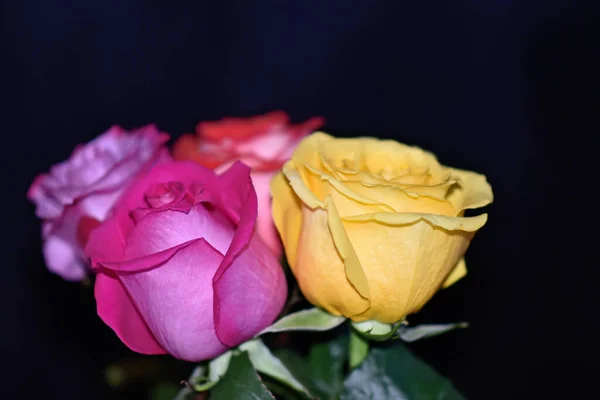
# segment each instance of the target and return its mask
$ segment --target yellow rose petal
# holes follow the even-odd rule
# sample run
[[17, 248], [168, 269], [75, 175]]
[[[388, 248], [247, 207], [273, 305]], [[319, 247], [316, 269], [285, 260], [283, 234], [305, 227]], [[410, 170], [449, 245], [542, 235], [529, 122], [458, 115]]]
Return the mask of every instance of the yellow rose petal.
[[296, 263], [297, 248], [302, 226], [302, 203], [293, 190], [285, 176], [280, 171], [273, 179], [271, 183], [272, 203], [272, 214], [274, 223], [281, 237], [284, 247], [286, 256], [291, 269], [294, 270]]
[[467, 209], [474, 209], [483, 207], [493, 202], [494, 199], [492, 189], [487, 181], [485, 176], [474, 172], [455, 169], [453, 169], [454, 175], [460, 178], [460, 189], [454, 191], [449, 194], [448, 198], [455, 206], [457, 213]]
[[467, 273], [466, 263], [464, 258], [463, 257], [453, 269], [444, 282], [442, 286], [444, 288], [448, 287], [452, 285], [464, 277]]
[[474, 232], [481, 228], [487, 221], [487, 213], [472, 217], [454, 217], [438, 215], [418, 213], [375, 213], [346, 217], [343, 218], [344, 221], [359, 222], [373, 221], [392, 226], [409, 225], [421, 220], [428, 222], [433, 225], [449, 231], [453, 231], [458, 230], [468, 232]]
[[316, 168], [320, 168], [322, 164], [321, 163], [320, 154], [319, 150], [323, 143], [334, 139], [333, 137], [321, 132], [316, 132], [302, 140], [293, 153], [292, 160], [298, 166], [309, 165]]
[[322, 201], [331, 196], [333, 198], [340, 215], [344, 216], [367, 212], [394, 212], [393, 208], [385, 204], [360, 195], [352, 191], [343, 183], [329, 175], [306, 165], [305, 167], [309, 173], [307, 179], [312, 192]]
[[432, 180], [436, 182], [440, 180], [443, 170], [434, 155], [417, 147], [408, 146], [391, 140], [372, 140], [364, 142], [364, 151], [366, 163], [368, 170], [372, 172], [378, 172], [389, 181], [402, 182], [409, 182], [405, 179], [420, 177], [413, 183], [428, 183]]
[[363, 158], [361, 142], [356, 139], [337, 139], [320, 142], [319, 150], [321, 158], [325, 159], [332, 167], [342, 172], [347, 171], [351, 172], [363, 170]]
[[419, 248], [418, 259], [413, 278], [411, 290], [409, 294], [408, 313], [413, 313], [419, 311], [422, 307], [442, 285], [445, 279], [465, 253], [475, 232], [457, 231], [449, 232], [436, 226], [431, 226], [425, 222], [421, 222], [417, 225], [427, 226], [424, 229], [424, 236]]
[[411, 313], [418, 311], [434, 294], [465, 252], [473, 233], [460, 231], [451, 232], [421, 220], [407, 225], [391, 226], [374, 221], [350, 221], [344, 220], [343, 224], [362, 265], [371, 290], [370, 307], [365, 313], [352, 317], [353, 321], [375, 320], [386, 323], [394, 323]]
[[[305, 297], [313, 304], [322, 308], [335, 315], [342, 315], [348, 317], [364, 312], [369, 306], [369, 301], [361, 296], [349, 280], [347, 276], [347, 267], [334, 242], [328, 220], [328, 212], [320, 208], [311, 209], [305, 205], [302, 212], [303, 216], [302, 231], [299, 240], [296, 268], [294, 270], [294, 274]], [[348, 257], [347, 249], [342, 249], [343, 254]], [[353, 263], [351, 253], [349, 263]], [[357, 285], [362, 288], [360, 281]]]
[[359, 260], [353, 247], [347, 236], [335, 205], [331, 197], [327, 197], [326, 201], [328, 220], [328, 224], [336, 249], [344, 261], [345, 265], [347, 278], [361, 296], [366, 299], [370, 299], [370, 292], [366, 277]]
[[343, 185], [349, 190], [366, 198], [368, 196], [372, 199], [388, 206], [392, 211], [404, 213], [416, 212], [454, 216], [456, 212], [452, 202], [423, 193], [410, 192], [397, 185], [376, 185], [353, 182], [344, 182]]
[[321, 200], [317, 198], [307, 185], [306, 180], [302, 178], [301, 174], [297, 168], [295, 168], [293, 161], [288, 161], [283, 167], [282, 172], [288, 180], [290, 185], [296, 194], [301, 200], [305, 204], [311, 208], [319, 207], [323, 208], [324, 206]]

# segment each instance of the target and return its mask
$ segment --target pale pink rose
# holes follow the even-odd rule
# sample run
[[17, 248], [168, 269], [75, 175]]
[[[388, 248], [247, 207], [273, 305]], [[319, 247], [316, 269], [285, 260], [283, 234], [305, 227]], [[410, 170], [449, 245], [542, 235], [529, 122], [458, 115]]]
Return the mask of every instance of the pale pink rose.
[[280, 111], [275, 111], [250, 118], [227, 118], [217, 121], [200, 122], [196, 129], [196, 135], [186, 134], [179, 138], [173, 147], [172, 153], [176, 160], [191, 160], [220, 172], [227, 168], [236, 160], [242, 161], [253, 169], [251, 175], [258, 199], [258, 208], [257, 231], [275, 255], [281, 255], [282, 249], [278, 234], [273, 223], [271, 213], [270, 182], [275, 174], [291, 156], [295, 148], [302, 138], [322, 126], [325, 120], [317, 116], [299, 124], [291, 124], [287, 113]]
[[78, 236], [79, 223], [91, 220], [104, 220], [113, 205], [136, 175], [159, 160], [168, 160], [170, 157], [164, 145], [169, 139], [168, 134], [160, 133], [153, 124], [128, 132], [116, 125], [91, 142], [77, 147], [68, 160], [53, 166], [49, 172], [36, 176], [26, 196], [36, 205], [36, 214], [42, 221], [43, 253], [48, 269], [66, 279], [75, 281], [84, 279], [88, 272], [88, 262], [83, 253], [81, 240]]
[[274, 321], [284, 304], [288, 292], [285, 277], [277, 258], [271, 253], [254, 230], [257, 213], [257, 202], [247, 166], [237, 162], [219, 176], [209, 169], [192, 162], [159, 163], [146, 174], [136, 179], [115, 206], [112, 215], [91, 232], [85, 251], [97, 273], [95, 293], [99, 315], [129, 348], [143, 354], [170, 354], [179, 359], [194, 361], [210, 359], [251, 338]]

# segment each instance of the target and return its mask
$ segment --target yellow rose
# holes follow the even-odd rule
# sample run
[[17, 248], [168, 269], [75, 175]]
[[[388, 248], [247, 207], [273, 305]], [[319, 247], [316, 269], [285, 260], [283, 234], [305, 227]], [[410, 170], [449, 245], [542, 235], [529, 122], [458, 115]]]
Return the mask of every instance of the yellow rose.
[[335, 315], [342, 315], [356, 322], [374, 320], [386, 323], [394, 323], [421, 308], [441, 286], [449, 286], [467, 273], [462, 257], [475, 233], [486, 223], [487, 214], [464, 218], [464, 211], [485, 206], [493, 200], [492, 190], [483, 175], [442, 166], [431, 153], [393, 141], [372, 138], [340, 139], [318, 132], [305, 138], [271, 184], [274, 222], [282, 238], [289, 263], [303, 293], [309, 301]]

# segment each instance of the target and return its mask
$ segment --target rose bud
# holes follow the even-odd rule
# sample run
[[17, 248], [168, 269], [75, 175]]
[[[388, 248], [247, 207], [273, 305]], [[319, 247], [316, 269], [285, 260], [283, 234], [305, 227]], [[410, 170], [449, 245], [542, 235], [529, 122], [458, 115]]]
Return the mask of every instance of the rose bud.
[[156, 165], [148, 174], [139, 177], [122, 196], [108, 219], [91, 232], [85, 251], [98, 273], [95, 288], [98, 314], [129, 348], [143, 354], [170, 354], [179, 359], [194, 361], [210, 359], [249, 339], [273, 322], [282, 308], [288, 292], [283, 271], [277, 259], [254, 231], [257, 212], [257, 202], [248, 167], [238, 162], [219, 176], [212, 171], [193, 162], [169, 162]]

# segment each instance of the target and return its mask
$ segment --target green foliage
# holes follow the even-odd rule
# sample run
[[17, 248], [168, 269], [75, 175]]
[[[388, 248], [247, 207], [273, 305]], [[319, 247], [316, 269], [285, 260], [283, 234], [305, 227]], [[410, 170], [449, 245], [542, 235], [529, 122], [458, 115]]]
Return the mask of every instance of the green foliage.
[[279, 359], [285, 364], [288, 369], [309, 391], [312, 395], [318, 399], [325, 400], [331, 400], [338, 399], [341, 391], [343, 387], [344, 377], [347, 367], [348, 357], [348, 340], [347, 336], [340, 336], [333, 340], [317, 343], [311, 346], [309, 353], [306, 357], [301, 356], [293, 351], [286, 349], [282, 349], [276, 352]]
[[307, 388], [302, 385], [286, 367], [280, 359], [278, 359], [260, 339], [255, 339], [245, 343], [240, 346], [240, 350], [247, 352], [250, 360], [254, 368], [261, 373], [266, 375], [298, 391], [304, 393], [308, 398], [312, 397]]
[[353, 330], [350, 334], [349, 364], [350, 368], [352, 369], [358, 366], [367, 357], [369, 349], [369, 342]]
[[464, 398], [454, 387], [450, 381], [440, 375], [432, 368], [414, 355], [402, 343], [396, 343], [391, 347], [373, 349], [360, 366], [352, 371], [344, 383], [344, 388], [341, 396], [341, 400], [390, 399], [429, 400], [460, 400]]
[[210, 392], [210, 400], [271, 400], [275, 398], [267, 389], [262, 382], [258, 374], [254, 369], [246, 352], [241, 352], [232, 356], [227, 371], [216, 386]]

